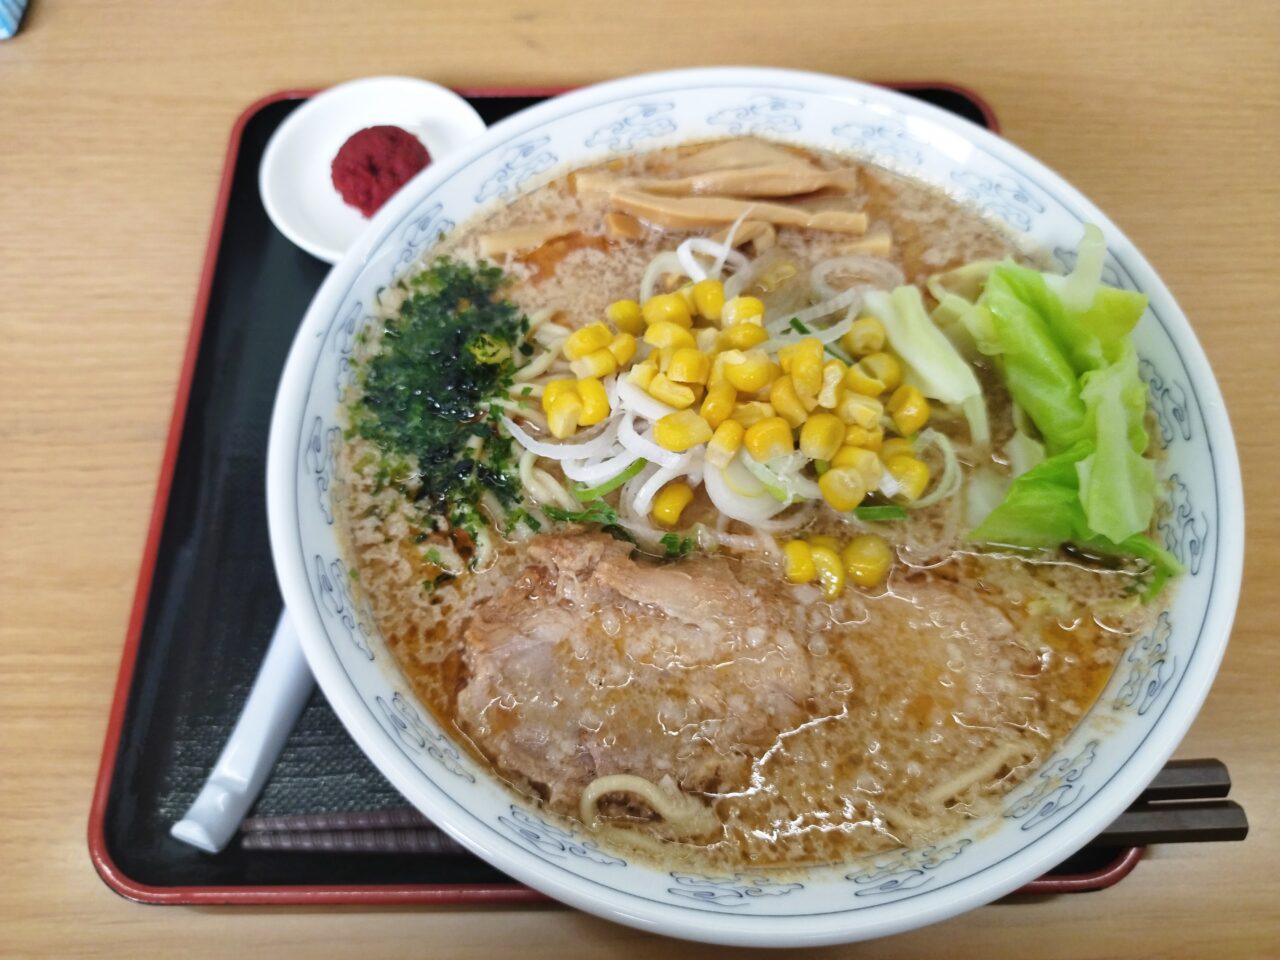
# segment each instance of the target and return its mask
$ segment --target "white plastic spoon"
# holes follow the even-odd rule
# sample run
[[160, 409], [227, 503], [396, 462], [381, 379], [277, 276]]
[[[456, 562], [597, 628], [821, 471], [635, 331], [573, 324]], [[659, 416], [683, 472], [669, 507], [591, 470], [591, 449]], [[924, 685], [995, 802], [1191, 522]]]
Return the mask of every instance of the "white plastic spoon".
[[264, 785], [315, 685], [297, 636], [285, 611], [281, 614], [261, 668], [234, 729], [205, 784], [183, 819], [172, 826], [170, 835], [209, 853], [219, 853], [233, 836]]

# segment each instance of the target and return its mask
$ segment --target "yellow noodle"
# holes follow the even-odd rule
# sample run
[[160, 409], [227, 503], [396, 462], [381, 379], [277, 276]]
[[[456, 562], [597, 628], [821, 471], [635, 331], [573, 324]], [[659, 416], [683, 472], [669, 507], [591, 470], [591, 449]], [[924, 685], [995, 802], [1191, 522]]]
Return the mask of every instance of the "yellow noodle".
[[518, 382], [528, 381], [537, 377], [549, 370], [559, 356], [558, 351], [548, 350], [543, 353], [515, 372], [513, 379]]
[[624, 793], [637, 796], [672, 828], [684, 835], [696, 835], [710, 832], [718, 828], [719, 822], [712, 811], [694, 798], [685, 794], [666, 791], [646, 778], [627, 774], [615, 774], [594, 779], [582, 792], [579, 809], [583, 823], [594, 824], [598, 814], [597, 807], [600, 799], [609, 794]]
[[1016, 757], [1023, 756], [1032, 751], [1032, 745], [1025, 743], [1008, 743], [986, 755], [979, 763], [929, 790], [923, 797], [929, 803], [941, 803], [956, 797], [976, 784], [989, 780], [995, 776], [998, 771]]

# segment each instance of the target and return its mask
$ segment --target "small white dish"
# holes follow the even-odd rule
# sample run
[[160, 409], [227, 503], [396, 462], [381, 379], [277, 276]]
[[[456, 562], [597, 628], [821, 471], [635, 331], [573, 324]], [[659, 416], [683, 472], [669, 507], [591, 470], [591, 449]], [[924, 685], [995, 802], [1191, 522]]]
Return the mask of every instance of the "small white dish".
[[276, 227], [295, 244], [322, 260], [336, 264], [369, 222], [357, 209], [345, 203], [331, 181], [331, 162], [344, 142], [358, 130], [377, 125], [396, 125], [412, 133], [425, 145], [434, 163], [481, 135], [487, 128], [482, 118], [464, 98], [437, 84], [416, 78], [387, 76], [366, 78], [343, 83], [321, 92], [291, 114], [270, 139], [259, 169], [259, 186], [263, 204]]

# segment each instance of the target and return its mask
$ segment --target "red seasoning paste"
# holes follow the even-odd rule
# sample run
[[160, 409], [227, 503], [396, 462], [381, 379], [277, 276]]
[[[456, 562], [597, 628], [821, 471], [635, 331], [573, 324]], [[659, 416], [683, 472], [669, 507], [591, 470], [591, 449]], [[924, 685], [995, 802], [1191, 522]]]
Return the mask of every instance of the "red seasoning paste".
[[370, 217], [410, 179], [430, 162], [430, 155], [421, 142], [408, 131], [393, 125], [381, 125], [362, 129], [347, 139], [338, 152], [331, 165], [332, 183], [346, 203], [359, 209], [366, 218]]

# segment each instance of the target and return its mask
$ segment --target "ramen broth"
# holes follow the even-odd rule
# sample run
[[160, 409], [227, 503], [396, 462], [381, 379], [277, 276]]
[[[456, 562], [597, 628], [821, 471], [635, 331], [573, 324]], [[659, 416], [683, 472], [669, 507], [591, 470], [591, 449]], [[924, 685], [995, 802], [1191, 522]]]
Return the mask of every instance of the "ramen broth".
[[[556, 524], [491, 538], [479, 569], [443, 577], [439, 551], [447, 545], [407, 492], [369, 469], [380, 451], [355, 435], [342, 450], [337, 499], [345, 524], [353, 576], [378, 628], [417, 695], [450, 734], [520, 793], [569, 818], [581, 818], [583, 792], [602, 782], [593, 826], [604, 841], [657, 852], [664, 860], [732, 867], [836, 862], [901, 845], [932, 842], [993, 811], [1057, 746], [1095, 701], [1127, 643], [1155, 613], [1138, 599], [1138, 571], [1068, 550], [1027, 554], [978, 550], [966, 542], [961, 509], [947, 500], [876, 526], [895, 547], [895, 561], [882, 585], [827, 598], [816, 583], [793, 584], [780, 577], [778, 556], [730, 546], [664, 560], [650, 557], [588, 524]], [[488, 238], [554, 222], [574, 228], [535, 247], [491, 256], [513, 281], [503, 293], [529, 315], [550, 311], [567, 328], [592, 322], [615, 300], [635, 297], [648, 263], [688, 234], [644, 229], [636, 239], [608, 236], [605, 200], [576, 188], [581, 172], [549, 183], [448, 237], [444, 251], [466, 263], [479, 260]], [[847, 195], [802, 197], [809, 208], [866, 212], [871, 236], [892, 236], [888, 257], [910, 284], [974, 260], [1034, 257], [998, 226], [929, 186], [846, 157], [806, 151], [806, 158], [819, 169], [856, 169], [858, 189]], [[963, 470], [1009, 468], [994, 451], [1013, 433], [1011, 405], [999, 378], [978, 361], [993, 438], [989, 449], [974, 445], [963, 418], [938, 416], [932, 426], [953, 441]], [[848, 247], [850, 236], [779, 226], [770, 252], [804, 271]], [[688, 146], [616, 160], [600, 170], [614, 177], [664, 178], [701, 148]], [[821, 509], [789, 536], [848, 538], [847, 522]], [[690, 807], [647, 801], [643, 791], [604, 777], [639, 777]], [[683, 521], [716, 524], [715, 509], [699, 491]], [[398, 306], [394, 291], [383, 302], [390, 314]], [[727, 535], [748, 530], [720, 522]]]

